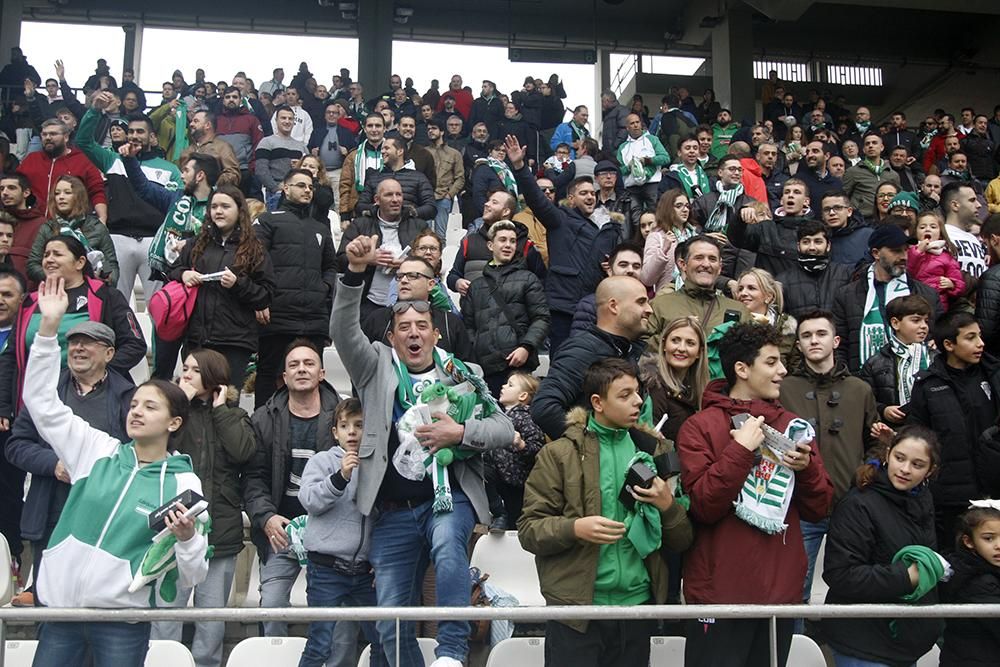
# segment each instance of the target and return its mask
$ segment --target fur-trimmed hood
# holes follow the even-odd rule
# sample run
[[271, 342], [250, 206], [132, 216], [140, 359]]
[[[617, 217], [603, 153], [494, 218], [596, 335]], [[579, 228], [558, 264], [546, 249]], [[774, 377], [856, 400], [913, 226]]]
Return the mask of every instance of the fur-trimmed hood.
[[[628, 430], [636, 446], [651, 455], [655, 454], [657, 450], [665, 447], [667, 451], [673, 451], [673, 444], [650, 426], [640, 422]], [[568, 411], [566, 417], [566, 430], [564, 437], [580, 444], [587, 432], [587, 426], [590, 410], [578, 405]]]

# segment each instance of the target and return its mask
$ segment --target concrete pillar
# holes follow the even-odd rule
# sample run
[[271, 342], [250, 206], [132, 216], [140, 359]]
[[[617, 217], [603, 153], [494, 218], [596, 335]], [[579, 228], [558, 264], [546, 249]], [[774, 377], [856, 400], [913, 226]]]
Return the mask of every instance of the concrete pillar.
[[602, 115], [601, 94], [611, 86], [611, 74], [610, 51], [605, 48], [597, 48], [596, 63], [594, 69], [595, 80], [594, 85], [594, 100], [589, 107], [589, 119], [591, 136], [600, 143], [600, 135], [602, 127]]
[[752, 8], [740, 2], [729, 9], [723, 22], [712, 30], [712, 67], [713, 85], [718, 99], [723, 107], [731, 109], [735, 120], [755, 119], [755, 103], [753, 71]]
[[[21, 27], [24, 4], [24, 0], [0, 0], [0, 67], [10, 62], [10, 49], [20, 45]], [[27, 56], [30, 64], [32, 54], [28, 53]]]
[[358, 50], [359, 69], [357, 79], [364, 86], [366, 98], [370, 99], [388, 89], [392, 65], [392, 50], [394, 5], [393, 0], [367, 0], [359, 3], [358, 30], [359, 43]]
[[132, 24], [126, 24], [122, 26], [125, 36], [123, 64], [123, 68], [132, 68], [134, 73], [134, 79], [137, 83], [140, 79], [140, 73], [142, 50], [143, 33], [144, 27], [142, 23], [136, 23]]

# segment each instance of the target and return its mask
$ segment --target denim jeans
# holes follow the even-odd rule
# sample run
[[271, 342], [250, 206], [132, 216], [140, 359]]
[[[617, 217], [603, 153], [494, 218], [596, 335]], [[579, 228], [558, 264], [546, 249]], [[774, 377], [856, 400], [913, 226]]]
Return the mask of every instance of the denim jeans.
[[442, 239], [442, 244], [446, 240], [446, 236], [449, 217], [454, 201], [450, 198], [448, 199], [435, 200], [436, 212], [433, 227], [435, 233]]
[[[200, 608], [225, 608], [227, 604], [236, 566], [236, 556], [210, 559], [207, 578], [194, 588], [194, 606]], [[197, 667], [221, 667], [225, 632], [225, 621], [213, 622], [204, 621], [196, 623], [192, 651]], [[160, 621], [152, 624], [151, 639], [182, 641], [183, 623]], [[192, 590], [178, 587], [177, 606], [185, 607]]]
[[88, 647], [93, 660], [92, 667], [143, 667], [148, 649], [150, 623], [61, 623], [44, 623], [40, 626], [38, 647], [34, 657], [33, 667], [75, 667], [84, 664], [84, 657]]
[[836, 667], [890, 667], [885, 663], [870, 661], [843, 654], [832, 648], [830, 649], [834, 659], [834, 663]]
[[[379, 607], [415, 606], [419, 604], [421, 585], [429, 560], [435, 564], [436, 605], [441, 606], [464, 607], [470, 604], [471, 582], [469, 575], [468, 544], [475, 521], [474, 511], [467, 497], [458, 490], [454, 490], [454, 511], [434, 515], [431, 500], [417, 506], [382, 513], [374, 523], [370, 560], [377, 574], [376, 593]], [[416, 640], [414, 623], [400, 622], [400, 662], [396, 664], [396, 622], [391, 620], [377, 623], [378, 634], [391, 667], [423, 667], [424, 663]], [[443, 621], [438, 624], [436, 656], [464, 661], [468, 652], [469, 623], [464, 621]]]
[[[352, 576], [341, 574], [332, 568], [319, 565], [310, 561], [307, 566], [307, 599], [310, 607], [376, 606], [373, 574]], [[333, 658], [335, 622], [311, 622], [309, 629], [309, 636], [298, 667], [323, 667], [329, 658]], [[384, 665], [380, 651], [376, 650], [380, 645], [378, 635], [373, 622], [362, 622], [361, 626], [366, 638], [373, 646], [372, 667]], [[356, 665], [356, 659], [353, 655], [351, 659]]]
[[[804, 581], [803, 596], [803, 603], [808, 604], [810, 600], [815, 568], [820, 548], [824, 537], [828, 531], [829, 519], [827, 518], [815, 523], [800, 520], [804, 546], [807, 558], [807, 573]], [[804, 630], [804, 619], [795, 619], [794, 633], [802, 634]]]
[[[269, 550], [266, 562], [262, 561], [260, 567], [260, 607], [265, 608], [285, 608], [290, 606], [290, 594], [301, 569], [297, 558], [291, 551], [287, 550], [275, 553]], [[264, 636], [287, 636], [288, 632], [287, 622], [271, 621], [262, 623]]]

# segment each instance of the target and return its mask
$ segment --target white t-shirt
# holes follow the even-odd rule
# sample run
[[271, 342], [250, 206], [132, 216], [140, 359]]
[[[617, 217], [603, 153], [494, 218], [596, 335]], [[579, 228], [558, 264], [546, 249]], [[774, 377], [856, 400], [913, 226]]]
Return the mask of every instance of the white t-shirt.
[[948, 235], [958, 250], [957, 260], [962, 270], [977, 278], [983, 275], [987, 269], [987, 250], [982, 241], [972, 234], [951, 224], [946, 225]]

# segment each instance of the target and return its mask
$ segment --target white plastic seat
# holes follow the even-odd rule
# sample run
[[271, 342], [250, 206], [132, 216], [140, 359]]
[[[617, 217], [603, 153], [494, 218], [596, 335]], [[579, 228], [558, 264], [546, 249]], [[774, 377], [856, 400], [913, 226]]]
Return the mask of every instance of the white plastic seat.
[[233, 649], [226, 664], [229, 667], [293, 667], [298, 664], [307, 639], [303, 637], [252, 637], [240, 641]]
[[533, 375], [539, 378], [543, 378], [547, 376], [550, 366], [550, 357], [548, 353], [543, 354], [539, 354], [539, 366], [533, 371]]
[[[684, 637], [672, 637], [655, 636], [650, 638], [650, 667], [682, 667], [684, 664], [684, 654], [686, 641]], [[790, 665], [794, 663], [789, 662]]]
[[787, 664], [797, 667], [826, 667], [826, 660], [820, 647], [810, 637], [800, 634], [793, 635], [789, 654]]
[[916, 667], [938, 667], [940, 660], [940, 650], [938, 646], [934, 645], [931, 650], [919, 659], [916, 663]]
[[[418, 645], [425, 664], [428, 665], [435, 661], [436, 657], [434, 652], [438, 644], [436, 640], [432, 638], [417, 638]], [[370, 667], [370, 663], [371, 645], [367, 645], [363, 650], [359, 658], [358, 667]]]
[[352, 396], [351, 380], [348, 372], [334, 346], [329, 346], [323, 349], [323, 364], [326, 381], [330, 383], [337, 391], [342, 396]]
[[521, 606], [545, 606], [546, 602], [542, 596], [533, 554], [526, 551], [521, 547], [516, 531], [507, 531], [501, 534], [487, 534], [477, 541], [469, 564], [489, 576], [489, 583], [516, 597]]
[[3, 535], [0, 535], [0, 576], [0, 602], [0, 606], [5, 606], [10, 602], [14, 594], [14, 587], [11, 575], [12, 558], [7, 540]]
[[31, 667], [33, 662], [34, 656], [38, 646], [38, 642], [34, 640], [5, 641], [5, 656], [3, 667]]
[[195, 661], [189, 650], [181, 642], [166, 640], [150, 640], [149, 648], [144, 665], [146, 667], [195, 667]]
[[519, 637], [502, 640], [491, 649], [487, 660], [486, 667], [544, 667], [544, 638], [534, 637]]

